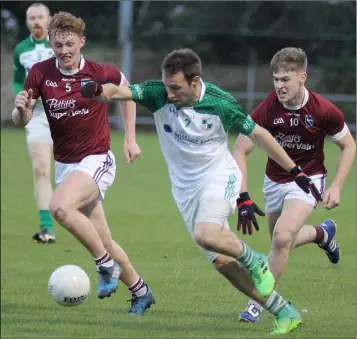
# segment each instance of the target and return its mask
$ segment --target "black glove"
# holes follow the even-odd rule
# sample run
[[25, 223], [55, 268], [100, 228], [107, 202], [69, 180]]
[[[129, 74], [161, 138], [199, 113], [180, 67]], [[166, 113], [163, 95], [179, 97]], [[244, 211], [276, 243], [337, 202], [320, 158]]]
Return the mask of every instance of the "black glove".
[[82, 97], [91, 98], [96, 97], [101, 95], [103, 91], [102, 85], [101, 85], [94, 81], [87, 81], [81, 88], [81, 95]]
[[296, 183], [304, 192], [308, 194], [311, 192], [311, 193], [316, 200], [316, 201], [320, 202], [322, 201], [322, 197], [320, 192], [319, 192], [317, 188], [310, 178], [303, 173], [301, 168], [298, 166], [296, 166], [290, 170], [290, 174], [293, 176]]
[[237, 200], [238, 214], [238, 219], [237, 230], [239, 231], [242, 229], [244, 235], [248, 233], [250, 236], [253, 232], [253, 228], [252, 223], [258, 232], [259, 230], [259, 226], [255, 217], [255, 213], [261, 216], [265, 216], [265, 213], [261, 210], [259, 208], [250, 198], [248, 192], [243, 192]]

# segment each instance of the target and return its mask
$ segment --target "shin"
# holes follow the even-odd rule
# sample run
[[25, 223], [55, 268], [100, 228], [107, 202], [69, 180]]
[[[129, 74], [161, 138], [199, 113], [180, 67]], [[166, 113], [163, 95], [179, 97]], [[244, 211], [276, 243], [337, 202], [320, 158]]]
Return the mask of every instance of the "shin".
[[111, 234], [105, 215], [102, 201], [97, 200], [88, 207], [84, 212], [89, 218], [95, 227], [106, 249], [115, 262], [119, 265], [122, 271], [121, 274], [121, 279], [126, 286], [129, 287], [139, 280], [139, 276], [134, 268], [131, 264], [127, 255], [123, 249], [112, 239]]
[[294, 239], [300, 231], [306, 220], [310, 214], [313, 208], [311, 205], [303, 201], [295, 199], [285, 200], [282, 212], [275, 225], [272, 234], [272, 244], [271, 251], [269, 255], [269, 263], [277, 283], [280, 278], [288, 263], [289, 257], [289, 253], [293, 245]]

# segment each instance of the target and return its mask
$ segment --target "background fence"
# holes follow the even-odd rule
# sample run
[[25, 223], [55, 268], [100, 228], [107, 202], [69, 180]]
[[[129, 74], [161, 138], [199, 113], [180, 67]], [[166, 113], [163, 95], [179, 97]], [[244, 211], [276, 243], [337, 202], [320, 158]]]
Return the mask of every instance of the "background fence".
[[[356, 97], [356, 3], [352, 1], [322, 1], [300, 2], [291, 1], [279, 2], [270, 1], [204, 2], [119, 1], [115, 2], [44, 2], [53, 13], [61, 10], [69, 11], [85, 20], [87, 25], [86, 34], [88, 41], [82, 52], [89, 59], [100, 62], [114, 62], [121, 68], [131, 82], [139, 82], [152, 78], [160, 77], [160, 63], [167, 52], [179, 47], [190, 47], [196, 50], [203, 62], [203, 77], [205, 81], [213, 82], [230, 92], [237, 98], [244, 109], [248, 112], [272, 90], [272, 79], [269, 63], [271, 58], [278, 49], [288, 46], [300, 46], [306, 51], [309, 59], [308, 76], [308, 87], [320, 93], [340, 107], [344, 112], [349, 123], [355, 126]], [[12, 49], [17, 42], [28, 35], [25, 23], [25, 13], [30, 2], [5, 2], [1, 3], [1, 32], [2, 36], [1, 51], [2, 60], [1, 85], [1, 120], [3, 124], [9, 120], [13, 99], [11, 91]], [[145, 109], [138, 107], [138, 124], [152, 124], [152, 118]], [[118, 106], [112, 105], [110, 120], [114, 127], [120, 126]]]

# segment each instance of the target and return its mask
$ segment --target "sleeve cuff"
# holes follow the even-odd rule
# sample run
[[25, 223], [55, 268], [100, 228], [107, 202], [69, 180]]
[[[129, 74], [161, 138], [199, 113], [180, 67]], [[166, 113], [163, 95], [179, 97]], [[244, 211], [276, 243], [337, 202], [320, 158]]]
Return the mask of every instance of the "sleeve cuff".
[[346, 123], [345, 122], [343, 129], [339, 132], [334, 135], [330, 136], [333, 141], [335, 142], [340, 140], [341, 139], [348, 133], [349, 129]]

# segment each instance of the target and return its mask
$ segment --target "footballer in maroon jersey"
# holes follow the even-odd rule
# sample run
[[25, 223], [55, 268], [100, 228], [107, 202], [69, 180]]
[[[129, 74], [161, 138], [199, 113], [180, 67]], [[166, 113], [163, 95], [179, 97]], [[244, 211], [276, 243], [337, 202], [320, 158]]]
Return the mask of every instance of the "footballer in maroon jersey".
[[[251, 114], [252, 119], [270, 132], [294, 161], [313, 181], [322, 194], [322, 203], [326, 209], [332, 209], [340, 204], [340, 192], [353, 163], [356, 149], [354, 140], [344, 120], [344, 115], [337, 107], [317, 93], [309, 90], [305, 86], [307, 75], [307, 56], [301, 48], [288, 47], [281, 50], [275, 54], [271, 61], [275, 92], [269, 94], [267, 98], [255, 108]], [[315, 197], [300, 190], [280, 166], [269, 157], [267, 163], [263, 189], [268, 217], [269, 230], [272, 242], [270, 256], [270, 265], [277, 283], [287, 265], [290, 251], [294, 248], [310, 243], [314, 243], [324, 250], [330, 262], [336, 264], [340, 259], [339, 246], [335, 240], [336, 226], [334, 220], [328, 219], [316, 227], [304, 224], [318, 202]], [[246, 155], [252, 151], [255, 145], [254, 141], [240, 134], [233, 151], [238, 164], [242, 172], [242, 192], [238, 201], [238, 230], [243, 229], [243, 233], [252, 234], [253, 226], [260, 230], [254, 214], [265, 215], [250, 198], [247, 189], [247, 176]], [[327, 171], [324, 165], [324, 141], [327, 135], [340, 147], [341, 155], [336, 174], [329, 189], [325, 190], [325, 180]], [[244, 312], [239, 315], [239, 320], [247, 322], [257, 322], [263, 307], [251, 300]]]
[[88, 155], [103, 154], [107, 153], [110, 147], [110, 133], [108, 121], [108, 104], [103, 102], [97, 102], [81, 97], [80, 92], [81, 86], [85, 83], [93, 80], [101, 83], [112, 82], [119, 85], [124, 78], [121, 73], [114, 65], [103, 65], [81, 58], [77, 72], [60, 68], [58, 60], [54, 57], [35, 64], [29, 73], [25, 83], [25, 90], [33, 89], [33, 99], [41, 97], [49, 123], [54, 146], [54, 157], [56, 161], [63, 163], [74, 163], [79, 162]]
[[[132, 296], [132, 305], [128, 313], [142, 315], [148, 307], [155, 302], [152, 292], [130, 263], [127, 256], [117, 243], [112, 240], [109, 228], [105, 216], [102, 203], [106, 191], [114, 181], [116, 169], [114, 154], [110, 150], [110, 132], [108, 122], [108, 104], [87, 99], [80, 95], [81, 88], [86, 82], [94, 81], [100, 83], [113, 82], [117, 84], [129, 84], [122, 74], [113, 66], [99, 64], [84, 59], [80, 52], [85, 43], [84, 31], [85, 27], [83, 20], [65, 12], [58, 12], [52, 19], [49, 26], [49, 38], [55, 57], [36, 64], [32, 67], [25, 83], [25, 89], [16, 96], [13, 117], [14, 122], [26, 124], [31, 118], [35, 100], [41, 96], [49, 124], [54, 145], [55, 169], [55, 179], [57, 186], [50, 201], [50, 210], [55, 219], [78, 239], [92, 254], [99, 274], [99, 281], [97, 292], [99, 298], [109, 297], [117, 289], [119, 278], [126, 284]], [[133, 101], [123, 105], [125, 120], [125, 137], [124, 152], [131, 163], [141, 152], [135, 140], [135, 124], [136, 106]]]
[[[291, 158], [301, 167], [305, 174], [309, 176], [327, 173], [324, 163], [324, 140], [326, 136], [331, 137], [333, 141], [338, 141], [348, 133], [348, 128], [345, 123], [343, 113], [333, 104], [315, 92], [305, 89], [303, 103], [299, 109], [280, 102], [276, 92], [272, 92], [266, 99], [255, 108], [251, 114], [252, 119], [258, 124], [268, 130], [281, 145]], [[284, 183], [292, 181], [288, 173], [276, 163], [270, 159], [268, 159], [266, 170], [266, 174], [273, 182]]]

